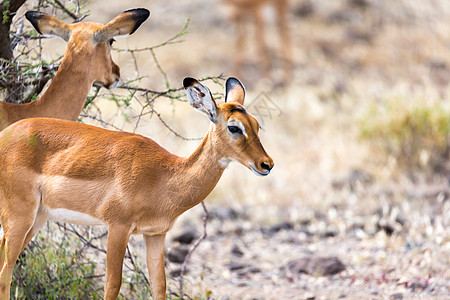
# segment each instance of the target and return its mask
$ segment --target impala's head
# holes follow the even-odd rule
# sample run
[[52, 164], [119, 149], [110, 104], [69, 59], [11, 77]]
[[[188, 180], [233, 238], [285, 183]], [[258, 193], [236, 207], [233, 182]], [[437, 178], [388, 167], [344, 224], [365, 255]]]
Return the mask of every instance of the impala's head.
[[122, 36], [134, 33], [137, 29], [148, 17], [150, 13], [147, 9], [140, 8], [128, 10], [120, 14], [112, 20], [106, 25], [96, 23], [82, 22], [71, 24], [66, 24], [55, 17], [41, 12], [32, 11], [28, 11], [25, 16], [40, 34], [57, 36], [65, 40], [68, 44], [64, 60], [73, 60], [73, 66], [89, 70], [90, 80], [95, 83], [107, 88], [111, 88], [116, 86], [120, 79], [120, 69], [113, 61], [111, 55], [111, 47], [115, 36]]
[[264, 176], [269, 174], [274, 165], [272, 158], [266, 153], [259, 139], [259, 125], [257, 120], [244, 108], [243, 104], [245, 96], [245, 89], [238, 79], [231, 77], [226, 81], [225, 104], [217, 105], [212, 96], [210, 90], [195, 79], [189, 77], [184, 79], [183, 83], [190, 105], [195, 109], [207, 115], [213, 123], [212, 132], [213, 132], [212, 139], [222, 158], [221, 162], [225, 164], [232, 160], [238, 161], [245, 166], [252, 170], [255, 174]]

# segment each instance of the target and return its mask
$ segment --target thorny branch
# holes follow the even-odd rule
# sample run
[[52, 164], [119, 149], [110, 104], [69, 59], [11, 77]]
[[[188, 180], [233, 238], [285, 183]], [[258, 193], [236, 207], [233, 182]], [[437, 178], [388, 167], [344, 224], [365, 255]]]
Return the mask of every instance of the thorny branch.
[[128, 49], [116, 48], [112, 48], [120, 52], [135, 52], [152, 51], [155, 49], [168, 45], [173, 44], [181, 43], [184, 41], [178, 39], [188, 33], [188, 27], [190, 22], [190, 18], [188, 18], [185, 23], [182, 29], [177, 33], [173, 36], [164, 41], [159, 44], [150, 47], [146, 47], [137, 49], [132, 49], [126, 48]]
[[59, 6], [62, 10], [64, 12], [72, 18], [72, 19], [76, 20], [80, 17], [77, 16], [66, 7], [65, 6], [65, 5], [58, 0], [54, 0], [55, 4]]

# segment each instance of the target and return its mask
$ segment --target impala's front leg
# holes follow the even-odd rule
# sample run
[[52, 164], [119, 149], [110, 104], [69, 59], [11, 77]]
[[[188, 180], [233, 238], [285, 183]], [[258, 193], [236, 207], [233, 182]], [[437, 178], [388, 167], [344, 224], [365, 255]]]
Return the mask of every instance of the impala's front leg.
[[105, 295], [105, 300], [116, 300], [119, 293], [122, 281], [122, 272], [123, 262], [127, 245], [131, 232], [131, 226], [129, 225], [119, 224], [121, 225], [109, 225], [107, 244], [106, 272]]
[[165, 276], [164, 255], [165, 238], [165, 234], [161, 234], [152, 236], [144, 235], [147, 253], [147, 265], [148, 269], [151, 288], [152, 296], [154, 300], [162, 300], [166, 299], [166, 280]]

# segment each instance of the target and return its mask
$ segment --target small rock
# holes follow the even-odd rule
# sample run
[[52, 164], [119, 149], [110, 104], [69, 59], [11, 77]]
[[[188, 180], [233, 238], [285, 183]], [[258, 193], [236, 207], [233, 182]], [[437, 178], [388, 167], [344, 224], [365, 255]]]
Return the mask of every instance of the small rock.
[[396, 300], [403, 299], [403, 294], [401, 293], [393, 293], [395, 294], [390, 295], [390, 299]]
[[348, 3], [353, 6], [364, 9], [365, 8], [366, 8], [370, 6], [370, 4], [368, 0], [349, 0]]
[[174, 237], [173, 240], [182, 244], [190, 244], [199, 237], [199, 235], [197, 231], [195, 229], [191, 228], [192, 229], [187, 229], [185, 230], [180, 234]]
[[325, 238], [333, 237], [337, 235], [339, 233], [335, 230], [329, 229], [327, 230], [320, 235], [321, 236]]
[[374, 182], [374, 178], [373, 175], [368, 172], [367, 172], [363, 170], [355, 169], [351, 171], [348, 174], [341, 177], [332, 181], [332, 187], [336, 189], [341, 189], [347, 186], [353, 191], [358, 184], [365, 185], [369, 185]]
[[299, 17], [304, 18], [308, 17], [314, 13], [314, 8], [313, 4], [311, 0], [306, 0], [308, 1], [303, 1], [298, 7], [294, 9], [294, 15]]
[[283, 222], [279, 224], [277, 224], [271, 227], [269, 231], [274, 233], [278, 232], [282, 230], [291, 230], [295, 227], [294, 226], [292, 223], [288, 222]]
[[240, 216], [239, 211], [238, 213], [235, 209], [227, 207], [219, 207], [209, 212], [210, 219], [217, 219], [221, 220], [238, 219]]
[[408, 287], [412, 289], [414, 292], [416, 289], [420, 289], [423, 290], [427, 288], [428, 286], [428, 284], [427, 283], [419, 282], [414, 282], [412, 283], [408, 286]]
[[389, 236], [391, 236], [394, 232], [395, 230], [393, 226], [387, 222], [384, 222], [382, 219], [381, 221], [377, 223], [377, 228], [379, 231], [382, 230]]
[[238, 235], [236, 236], [241, 236], [243, 235], [245, 231], [244, 228], [238, 225], [239, 226], [234, 229], [234, 234]]
[[394, 232], [398, 232], [401, 231], [402, 228], [400, 224], [385, 218], [381, 218], [377, 223], [376, 226], [378, 231], [382, 230], [389, 236], [391, 236]]
[[232, 254], [237, 257], [241, 257], [245, 254], [244, 253], [237, 244], [234, 244], [231, 251]]
[[[175, 268], [171, 270], [170, 273], [172, 277], [179, 277], [181, 274], [181, 268]], [[186, 274], [188, 270], [186, 268], [185, 273]]]
[[327, 23], [331, 24], [352, 23], [363, 19], [362, 15], [358, 12], [356, 10], [348, 9], [349, 10], [344, 10], [331, 13], [326, 19]]
[[249, 272], [254, 273], [260, 273], [261, 271], [261, 269], [259, 267], [253, 266], [251, 268], [250, 266]]
[[301, 226], [307, 226], [311, 224], [312, 220], [310, 219], [301, 219], [303, 220], [299, 220], [301, 221], [299, 222]]
[[230, 261], [229, 268], [231, 271], [235, 271], [243, 269], [248, 266], [244, 264], [238, 262], [232, 261], [231, 263]]
[[315, 295], [311, 293], [306, 293], [303, 298], [303, 299], [308, 300], [312, 300], [316, 299]]
[[373, 37], [371, 32], [359, 30], [351, 28], [348, 28], [346, 32], [346, 38], [350, 40], [351, 41], [360, 42], [371, 43]]
[[168, 258], [170, 262], [177, 263], [183, 263], [185, 258], [187, 255], [189, 251], [190, 250], [186, 247], [181, 246], [179, 247], [173, 248], [172, 247], [168, 253]]
[[345, 270], [344, 264], [336, 257], [316, 257], [307, 257], [294, 260], [290, 261], [287, 265], [287, 269], [294, 274], [303, 273], [314, 275], [324, 276], [333, 275]]

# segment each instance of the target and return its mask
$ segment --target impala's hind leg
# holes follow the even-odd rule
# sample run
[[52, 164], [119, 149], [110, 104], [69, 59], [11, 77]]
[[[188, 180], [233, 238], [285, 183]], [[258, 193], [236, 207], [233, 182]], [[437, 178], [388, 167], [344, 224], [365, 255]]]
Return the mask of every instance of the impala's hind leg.
[[0, 271], [0, 300], [9, 300], [10, 294], [10, 286], [12, 278], [13, 269], [18, 258], [23, 249], [24, 242], [32, 229], [36, 220], [38, 202], [34, 208], [26, 210], [23, 209], [25, 203], [29, 203], [32, 201], [23, 201], [23, 199], [12, 197], [10, 203], [16, 203], [12, 206], [5, 206], [2, 217], [2, 224], [4, 232], [0, 247], [1, 268]]
[[25, 238], [30, 230], [32, 226], [33, 218], [24, 218], [23, 216], [20, 218], [16, 218], [13, 223], [14, 227], [4, 227], [4, 234], [2, 242], [2, 256], [4, 257], [1, 271], [0, 272], [0, 300], [9, 299], [10, 291], [10, 286], [12, 278], [12, 274], [14, 266], [22, 249]]
[[5, 256], [5, 245], [6, 239], [4, 233], [3, 234], [0, 245], [0, 271], [3, 267]]
[[33, 237], [38, 233], [40, 229], [44, 226], [48, 219], [48, 214], [42, 210], [40, 207], [36, 215], [34, 223], [31, 228], [25, 237], [21, 250], [22, 252], [30, 242]]

